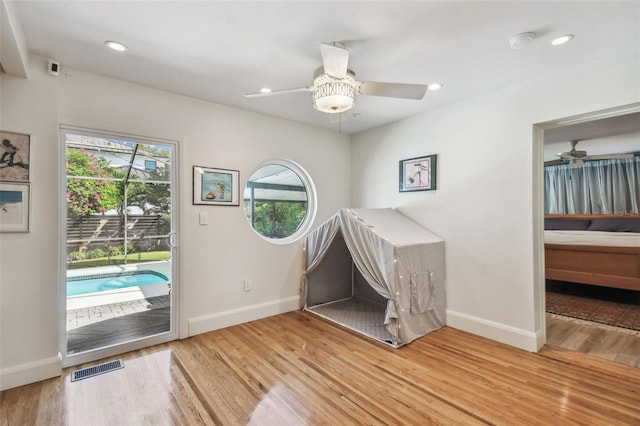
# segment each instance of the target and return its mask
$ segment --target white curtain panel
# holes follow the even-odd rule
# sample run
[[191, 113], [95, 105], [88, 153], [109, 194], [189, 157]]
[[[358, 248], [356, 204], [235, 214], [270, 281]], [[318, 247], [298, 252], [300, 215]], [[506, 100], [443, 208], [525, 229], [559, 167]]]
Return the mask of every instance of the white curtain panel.
[[326, 257], [332, 243], [340, 229], [352, 261], [370, 287], [387, 300], [384, 323], [392, 337], [394, 346], [406, 344], [419, 337], [444, 325], [445, 317], [444, 256], [444, 241], [393, 209], [343, 209], [307, 235], [305, 239], [305, 268], [302, 280], [302, 304], [305, 308], [318, 302], [308, 300], [312, 294], [310, 288], [329, 287], [337, 285], [337, 279], [327, 278], [324, 282], [314, 279], [314, 273]]
[[545, 167], [545, 213], [552, 214], [640, 214], [640, 157], [635, 157], [631, 159], [619, 159], [588, 161], [582, 166], [558, 165]]

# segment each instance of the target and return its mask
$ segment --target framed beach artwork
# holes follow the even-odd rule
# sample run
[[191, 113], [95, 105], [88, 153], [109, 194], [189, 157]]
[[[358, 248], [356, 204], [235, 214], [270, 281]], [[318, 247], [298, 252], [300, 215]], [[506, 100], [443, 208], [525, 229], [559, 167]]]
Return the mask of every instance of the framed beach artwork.
[[12, 183], [0, 182], [0, 232], [29, 232], [30, 187], [28, 183]]
[[5, 131], [0, 131], [0, 181], [19, 182], [28, 182], [30, 178], [29, 168], [30, 150], [30, 135]]
[[223, 169], [193, 166], [193, 205], [210, 205], [239, 206], [239, 171]]
[[427, 191], [436, 189], [436, 177], [437, 155], [433, 155], [418, 157], [399, 161], [399, 192]]

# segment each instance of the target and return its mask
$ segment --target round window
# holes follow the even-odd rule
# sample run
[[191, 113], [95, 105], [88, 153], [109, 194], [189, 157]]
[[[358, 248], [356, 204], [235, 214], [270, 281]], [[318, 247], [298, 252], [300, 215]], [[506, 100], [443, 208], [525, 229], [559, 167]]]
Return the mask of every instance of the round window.
[[316, 199], [315, 190], [308, 174], [297, 164], [288, 160], [271, 160], [260, 165], [249, 178], [246, 184], [243, 197], [245, 214], [250, 225], [258, 234], [269, 241], [276, 243], [288, 243], [299, 239], [310, 227], [313, 222], [316, 211]]

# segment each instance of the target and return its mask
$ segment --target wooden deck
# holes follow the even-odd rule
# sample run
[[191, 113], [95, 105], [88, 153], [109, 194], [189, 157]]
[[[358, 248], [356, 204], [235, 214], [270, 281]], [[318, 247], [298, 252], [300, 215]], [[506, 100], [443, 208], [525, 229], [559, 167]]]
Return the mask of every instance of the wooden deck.
[[169, 296], [162, 296], [157, 298], [115, 304], [69, 311], [67, 315], [67, 353], [72, 354], [134, 340], [170, 331], [170, 317]]
[[399, 349], [394, 349], [352, 333], [306, 312], [292, 312], [121, 355], [125, 368], [70, 384], [69, 376], [77, 367], [65, 370], [62, 377], [6, 391], [0, 394], [1, 424], [119, 425], [124, 424], [309, 425], [394, 424], [417, 425], [555, 425], [563, 424], [610, 425], [640, 424], [640, 369], [548, 346], [537, 355], [446, 327]]

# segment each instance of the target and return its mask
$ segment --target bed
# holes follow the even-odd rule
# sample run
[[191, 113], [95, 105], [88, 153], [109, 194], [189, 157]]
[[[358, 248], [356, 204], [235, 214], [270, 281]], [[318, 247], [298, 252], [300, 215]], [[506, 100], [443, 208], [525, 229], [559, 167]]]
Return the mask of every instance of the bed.
[[613, 216], [609, 215], [545, 215], [545, 274], [548, 279], [640, 291], [640, 215]]

